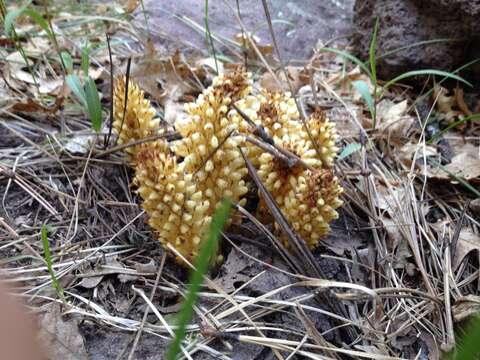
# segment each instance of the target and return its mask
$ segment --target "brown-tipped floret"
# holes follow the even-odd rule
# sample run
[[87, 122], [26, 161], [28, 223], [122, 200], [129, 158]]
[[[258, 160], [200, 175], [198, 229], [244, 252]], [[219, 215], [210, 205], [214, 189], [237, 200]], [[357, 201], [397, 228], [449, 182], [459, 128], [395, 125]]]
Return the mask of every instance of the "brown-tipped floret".
[[[295, 103], [289, 94], [275, 94], [265, 92], [259, 96], [260, 106], [257, 115], [258, 121], [272, 138], [277, 146], [293, 153], [309, 166], [309, 170], [300, 164], [290, 168], [280, 160], [269, 153], [264, 153], [259, 156], [257, 162], [258, 174], [293, 227], [312, 249], [329, 230], [329, 223], [339, 216], [335, 210], [343, 203], [339, 198], [342, 189], [332, 171], [333, 161], [337, 151], [335, 144], [337, 137], [334, 124], [328, 121], [323, 112], [316, 111], [306, 121], [307, 130], [299, 118], [299, 114]], [[266, 212], [265, 203], [260, 201], [260, 213]], [[250, 149], [249, 153], [257, 156], [259, 151]]]
[[[322, 162], [318, 158], [315, 150], [311, 149], [309, 141], [293, 137], [288, 141], [279, 142], [279, 146], [290, 151], [299, 157], [313, 169], [306, 169], [301, 163], [293, 167], [287, 167], [283, 161], [268, 153], [261, 154], [258, 174], [291, 225], [307, 243], [309, 247], [314, 248], [318, 243], [321, 237], [329, 232], [329, 223], [339, 216], [335, 210], [343, 203], [338, 197], [343, 191], [331, 169], [321, 169]], [[265, 204], [261, 200], [260, 211], [265, 212]], [[276, 224], [276, 231], [280, 230]]]

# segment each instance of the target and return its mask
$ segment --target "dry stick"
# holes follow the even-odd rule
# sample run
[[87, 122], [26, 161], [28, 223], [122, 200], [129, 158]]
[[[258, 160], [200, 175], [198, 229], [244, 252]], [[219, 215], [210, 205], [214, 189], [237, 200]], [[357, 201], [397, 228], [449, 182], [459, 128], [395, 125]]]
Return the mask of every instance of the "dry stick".
[[[267, 21], [274, 46], [282, 71], [283, 72], [291, 93], [293, 96], [297, 109], [304, 109], [299, 106], [297, 95], [294, 89], [282, 60], [279, 49], [274, 32], [270, 14], [266, 0], [262, 0], [262, 2]], [[309, 128], [307, 123], [305, 114], [303, 111], [299, 111], [301, 120], [304, 127], [316, 151], [319, 156], [321, 155], [320, 149], [316, 140], [312, 135]]]
[[295, 154], [291, 152], [276, 145], [272, 137], [266, 133], [265, 129], [260, 125], [255, 124], [247, 115], [234, 104], [233, 105], [234, 108], [245, 121], [255, 128], [253, 134], [261, 138], [265, 143], [263, 143], [254, 138], [245, 135], [246, 140], [252, 143], [275, 156], [287, 165], [288, 169], [289, 168], [293, 167], [300, 163], [303, 167], [312, 171], [316, 171], [313, 167], [307, 164], [299, 157]]
[[155, 135], [147, 137], [137, 140], [124, 144], [118, 145], [106, 150], [99, 153], [95, 155], [95, 158], [100, 158], [115, 152], [123, 150], [130, 147], [149, 142], [168, 137], [178, 135], [178, 133], [176, 132], [170, 132], [168, 133]]
[[52, 215], [58, 220], [61, 218], [57, 210], [53, 206], [49, 204], [47, 200], [45, 199], [32, 188], [26, 180], [19, 175], [10, 171], [6, 166], [0, 165], [0, 173], [4, 173], [11, 179], [13, 179], [13, 182], [23, 189], [26, 192], [30, 195]]
[[[132, 360], [135, 351], [141, 336], [149, 311], [149, 308], [147, 307], [144, 312], [144, 314], [141, 323], [134, 340], [131, 351], [129, 355], [128, 360]], [[152, 302], [155, 295], [156, 290], [158, 286], [159, 282], [163, 269], [166, 257], [166, 252], [163, 252], [162, 258], [152, 291], [149, 298]]]
[[[317, 345], [324, 346], [328, 348], [334, 347], [327, 341], [325, 339], [322, 335], [317, 329], [315, 325], [297, 301], [297, 306], [295, 309], [297, 316], [302, 322], [306, 330], [308, 335], [312, 338]], [[335, 359], [339, 359], [339, 357], [336, 353], [329, 350], [325, 350], [326, 354], [331, 357]]]
[[289, 168], [291, 168], [296, 165], [296, 161], [295, 160], [290, 158], [282, 153], [275, 147], [269, 144], [248, 136], [249, 135], [245, 135], [245, 140], [257, 146], [263, 150], [271, 154], [276, 158], [279, 160]]
[[[242, 28], [241, 36], [242, 34], [242, 51], [244, 59], [243, 58], [244, 62], [245, 69], [248, 69], [248, 51], [246, 45], [246, 38], [245, 33]], [[242, 18], [241, 16], [239, 0], [236, 0], [236, 3], [238, 18]]]
[[459, 219], [456, 225], [455, 229], [451, 242], [451, 255], [450, 259], [452, 263], [453, 263], [456, 253], [457, 245], [459, 237], [463, 223], [466, 213], [466, 211], [469, 207], [470, 203], [470, 198], [465, 204]]
[[[124, 101], [124, 105], [123, 110], [122, 119], [118, 135], [115, 142], [115, 146], [116, 146], [119, 138], [120, 138], [121, 132], [122, 132], [125, 119], [127, 106], [128, 102], [128, 93], [129, 87], [130, 73], [131, 61], [131, 57], [129, 57], [127, 62], [126, 75], [125, 86]], [[112, 97], [112, 104], [114, 100]]]
[[[320, 267], [319, 267], [312, 254], [306, 246], [305, 242], [292, 230], [283, 214], [274, 200], [258, 176], [255, 169], [248, 158], [245, 155], [243, 151], [239, 148], [247, 166], [250, 175], [256, 184], [271, 213], [275, 220], [280, 226], [282, 230], [288, 238], [299, 258], [305, 261], [305, 266], [300, 266], [303, 270], [304, 275], [313, 274], [320, 278], [327, 278]], [[338, 303], [330, 301], [333, 296], [331, 289], [326, 289], [318, 294], [322, 301], [326, 303], [329, 307], [344, 317], [347, 317], [345, 309]], [[348, 327], [347, 331], [352, 340], [356, 337], [356, 331]]]
[[109, 144], [112, 132], [113, 125], [114, 119], [113, 108], [114, 98], [113, 100], [114, 78], [114, 67], [112, 58], [112, 54], [110, 41], [110, 37], [108, 33], [106, 33], [106, 37], [108, 49], [110, 65], [110, 107], [109, 126], [108, 135], [103, 139], [105, 139], [104, 144], [104, 149], [108, 149], [107, 148]]
[[[204, 275], [205, 280], [209, 286], [218, 292], [225, 299], [238, 311], [244, 316], [246, 320], [255, 330], [261, 337], [265, 337], [261, 330], [260, 330], [249, 316], [242, 306], [237, 303], [233, 297], [228, 294], [217, 284], [211, 280], [208, 276]], [[181, 254], [180, 254], [169, 242], [166, 247], [171, 251], [177, 256], [189, 267], [194, 270], [196, 268]], [[279, 360], [283, 360], [283, 356], [277, 350], [273, 349], [274, 354]], [[214, 317], [215, 322], [218, 323], [218, 314], [217, 317]]]
[[[175, 336], [171, 326], [167, 323], [165, 319], [155, 306], [149, 299], [141, 289], [137, 289], [133, 284], [132, 287], [131, 287], [133, 291], [140, 295], [160, 321], [162, 324], [167, 330], [170, 336], [173, 337]], [[194, 360], [193, 359], [187, 351], [184, 346], [181, 345], [180, 348], [186, 358], [190, 360]]]
[[[0, 121], [0, 125], [6, 128], [6, 129], [14, 134], [30, 145], [46, 155], [48, 157], [54, 161], [59, 162], [60, 161], [39, 145], [28, 138], [13, 128], [9, 126], [4, 120]], [[15, 117], [14, 114], [7, 110], [2, 109], [0, 111], [8, 115], [9, 116]]]
[[243, 32], [244, 32], [246, 37], [250, 43], [251, 46], [260, 60], [265, 66], [267, 70], [272, 76], [276, 82], [280, 89], [281, 87], [282, 89], [282, 85], [278, 79], [278, 78], [273, 70], [266, 60], [249, 33], [247, 32], [245, 24], [243, 22], [236, 12], [235, 10], [227, 0], [224, 0], [225, 5], [230, 8], [231, 12], [235, 15], [242, 31]]
[[[78, 227], [79, 204], [81, 193], [82, 187], [83, 187], [87, 171], [92, 155], [95, 146], [93, 143], [88, 154], [82, 174], [78, 187], [77, 194], [76, 193], [74, 208], [71, 220], [65, 238], [68, 244], [75, 236], [77, 232]], [[71, 238], [69, 238], [72, 227], [74, 223], [74, 229]]]
[[445, 250], [445, 258], [444, 256], [445, 263], [445, 268], [443, 272], [443, 289], [445, 296], [445, 323], [446, 337], [445, 342], [442, 346], [442, 350], [448, 352], [454, 348], [455, 344], [455, 332], [453, 328], [453, 320], [451, 304], [450, 285], [450, 276], [452, 269], [452, 265], [450, 259], [450, 247], [448, 244]]
[[3, 217], [0, 217], [0, 225], [4, 227], [14, 238], [18, 238], [19, 236], [17, 232], [5, 221]]
[[261, 138], [262, 140], [271, 145], [274, 145], [274, 141], [272, 137], [266, 132], [262, 125], [258, 125], [252, 120], [240, 109], [234, 104], [231, 105], [247, 123], [255, 129], [253, 133], [255, 135]]
[[[63, 277], [70, 272], [78, 268], [82, 265], [94, 258], [96, 254], [104, 249], [115, 239], [121, 234], [132, 224], [142, 216], [144, 215], [145, 211], [142, 211], [138, 214], [126, 224], [118, 231], [114, 234], [105, 242], [100, 246], [94, 250], [84, 258], [77, 261], [72, 262], [70, 267], [57, 273], [56, 276], [58, 280]], [[25, 294], [34, 293], [38, 290], [42, 288], [51, 284], [52, 283], [51, 279], [45, 283], [37, 286], [25, 292]]]
[[293, 359], [294, 356], [298, 354], [300, 350], [304, 345], [306, 342], [308, 338], [308, 334], [305, 334], [302, 339], [295, 348], [291, 351], [289, 355], [285, 360], [288, 360]]
[[317, 265], [312, 255], [307, 249], [304, 241], [299, 239], [288, 223], [288, 222], [276, 203], [272, 196], [264, 186], [250, 160], [246, 157], [242, 149], [240, 147], [239, 149], [246, 163], [249, 174], [253, 179], [258, 188], [261, 195], [265, 201], [276, 222], [279, 224], [282, 230], [288, 238], [291, 243], [294, 247], [295, 251], [300, 259], [306, 261], [305, 267], [301, 267], [304, 274], [314, 273], [317, 277], [325, 277], [321, 270]]
[[[286, 165], [290, 168], [295, 166], [300, 165], [304, 168], [309, 170], [313, 172], [318, 172], [318, 169], [316, 169], [310, 165], [309, 165], [302, 159], [299, 156], [292, 152], [276, 145], [272, 145], [266, 144], [268, 146], [264, 147], [265, 144], [261, 144], [257, 141], [255, 144], [265, 150], [270, 149], [274, 149], [273, 155], [277, 156], [286, 157], [287, 161], [286, 160]], [[246, 139], [252, 143], [252, 138], [247, 136]]]
[[447, 352], [452, 350], [455, 345], [455, 336], [453, 322], [453, 318], [451, 306], [450, 279], [452, 272], [451, 266], [451, 262], [454, 256], [453, 254], [454, 252], [452, 246], [454, 241], [456, 247], [456, 240], [458, 240], [465, 210], [468, 206], [465, 206], [459, 221], [456, 227], [454, 235], [454, 239], [452, 240], [452, 244], [447, 244], [444, 254], [443, 288], [444, 292], [445, 311], [444, 315], [445, 319], [446, 336], [445, 341], [442, 345], [441, 349]]

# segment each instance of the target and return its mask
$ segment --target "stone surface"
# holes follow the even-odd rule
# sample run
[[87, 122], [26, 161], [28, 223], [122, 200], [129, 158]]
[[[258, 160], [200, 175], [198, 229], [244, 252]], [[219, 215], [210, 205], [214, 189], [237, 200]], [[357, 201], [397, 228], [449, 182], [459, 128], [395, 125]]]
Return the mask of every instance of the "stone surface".
[[[272, 20], [276, 38], [283, 60], [305, 60], [309, 58], [318, 40], [328, 41], [351, 33], [351, 24], [353, 5], [354, 0], [304, 0], [300, 1], [278, 0], [271, 0], [267, 2]], [[147, 0], [144, 2], [155, 44], [171, 52], [178, 48], [182, 49], [187, 48], [204, 51], [206, 47], [204, 32], [194, 26], [204, 27], [205, 2], [197, 0]], [[209, 1], [209, 25], [211, 33], [222, 40], [214, 42], [217, 50], [224, 50], [225, 54], [231, 56], [231, 54], [222, 43], [227, 45], [241, 29], [235, 16], [236, 1]], [[271, 39], [261, 0], [239, 0], [241, 18], [249, 32], [253, 33], [261, 39], [261, 44], [271, 44]], [[145, 28], [144, 16], [140, 11], [136, 16], [136, 24]], [[226, 5], [226, 3], [232, 4], [233, 8]]]
[[[433, 68], [445, 70], [452, 70], [466, 63], [475, 57], [473, 49], [474, 37], [480, 27], [479, 23], [475, 20], [480, 13], [480, 1], [458, 0], [357, 0], [354, 6], [354, 15], [353, 19], [355, 31], [354, 44], [357, 54], [363, 59], [367, 59], [375, 21], [379, 18], [379, 29], [377, 37], [377, 56], [383, 53], [423, 41], [450, 38], [458, 41], [440, 42], [426, 45], [411, 47], [384, 58], [379, 59], [379, 73], [381, 77], [390, 78], [404, 71], [426, 68]], [[474, 69], [478, 76], [480, 69]]]

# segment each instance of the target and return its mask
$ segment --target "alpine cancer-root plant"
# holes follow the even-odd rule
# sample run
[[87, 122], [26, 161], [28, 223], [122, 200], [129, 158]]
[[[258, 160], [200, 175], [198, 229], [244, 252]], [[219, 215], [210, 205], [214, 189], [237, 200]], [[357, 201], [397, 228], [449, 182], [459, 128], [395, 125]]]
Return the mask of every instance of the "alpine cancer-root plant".
[[[149, 217], [149, 225], [156, 231], [159, 241], [164, 245], [170, 244], [186, 259], [191, 260], [198, 254], [203, 235], [207, 231], [213, 215], [223, 198], [228, 198], [242, 206], [246, 203], [248, 172], [239, 148], [249, 157], [256, 168], [259, 176], [292, 226], [312, 249], [330, 229], [329, 223], [338, 216], [336, 210], [342, 203], [339, 197], [343, 191], [333, 172], [333, 163], [337, 150], [335, 143], [337, 137], [334, 124], [329, 121], [322, 112], [314, 111], [305, 123], [301, 122], [294, 99], [287, 93], [273, 93], [263, 90], [258, 94], [253, 94], [250, 74], [242, 71], [217, 76], [211, 85], [193, 102], [184, 105], [188, 116], [175, 121], [174, 127], [182, 137], [170, 143], [161, 139], [125, 148], [128, 158], [135, 171], [134, 184], [143, 201], [142, 206]], [[124, 78], [119, 78], [116, 83], [114, 94], [114, 128], [120, 144], [132, 143], [160, 132], [160, 120], [155, 117], [155, 111], [136, 84], [129, 84], [126, 104], [125, 99], [126, 86]], [[236, 111], [237, 107], [272, 138], [276, 146], [289, 151], [302, 160], [300, 164], [289, 167], [279, 158], [246, 141], [246, 136], [252, 133], [251, 125]], [[261, 200], [258, 211], [266, 210]]]

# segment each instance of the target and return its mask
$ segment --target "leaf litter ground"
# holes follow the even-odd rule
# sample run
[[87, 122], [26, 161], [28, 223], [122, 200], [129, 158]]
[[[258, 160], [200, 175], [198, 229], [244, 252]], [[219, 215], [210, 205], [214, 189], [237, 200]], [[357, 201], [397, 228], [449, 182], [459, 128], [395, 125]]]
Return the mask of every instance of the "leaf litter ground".
[[[408, 358], [435, 359], [455, 345], [458, 325], [478, 310], [478, 257], [480, 246], [475, 199], [478, 195], [478, 128], [472, 120], [434, 137], [450, 124], [476, 113], [479, 104], [455, 84], [419, 83], [431, 94], [418, 101], [426, 90], [399, 86], [390, 88], [377, 105], [377, 123], [375, 129], [368, 109], [351, 83], [362, 80], [373, 90], [370, 78], [337, 54], [322, 51], [319, 43], [312, 58], [299, 66], [287, 65], [288, 82], [271, 47], [240, 42], [224, 44], [220, 38], [216, 46], [236, 50], [229, 56], [242, 64], [246, 56], [257, 85], [271, 89], [286, 88], [290, 82], [303, 112], [322, 108], [339, 129], [341, 151], [337, 161], [337, 172], [346, 190], [340, 219], [333, 224], [331, 233], [310, 258], [323, 275], [319, 277], [307, 272], [296, 255], [288, 254], [288, 262], [274, 251], [266, 234], [269, 225], [261, 226], [245, 211], [243, 224], [230, 227], [223, 242], [224, 263], [211, 271], [202, 291], [184, 345], [192, 359], [343, 358]], [[51, 20], [61, 49], [69, 50], [78, 69], [84, 40], [95, 46], [88, 72], [101, 91], [105, 122], [101, 135], [94, 134], [89, 119], [63, 82], [64, 74], [54, 47], [33, 23], [23, 18], [17, 19], [21, 43], [33, 70], [33, 77], [13, 43], [3, 49], [2, 106], [0, 124], [0, 248], [2, 271], [17, 296], [22, 297], [39, 317], [45, 341], [54, 351], [54, 358], [137, 359], [159, 358], [166, 348], [184, 290], [187, 273], [166, 256], [146, 223], [135, 192], [130, 186], [131, 173], [112, 136], [107, 147], [110, 68], [104, 33], [110, 33], [115, 74], [125, 74], [127, 58], [132, 57], [131, 76], [146, 90], [167, 128], [183, 111], [183, 103], [191, 100], [212, 80], [216, 64], [211, 57], [200, 52], [161, 54], [148, 39], [144, 29], [131, 26], [128, 1], [124, 9], [118, 5], [99, 5], [91, 9], [66, 8]], [[57, 297], [44, 258], [40, 234], [42, 225], [47, 224], [55, 274], [64, 292], [64, 302]], [[228, 72], [229, 62], [219, 64]]]

